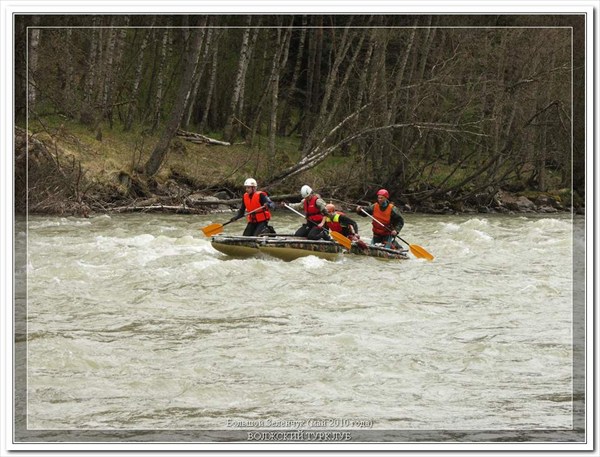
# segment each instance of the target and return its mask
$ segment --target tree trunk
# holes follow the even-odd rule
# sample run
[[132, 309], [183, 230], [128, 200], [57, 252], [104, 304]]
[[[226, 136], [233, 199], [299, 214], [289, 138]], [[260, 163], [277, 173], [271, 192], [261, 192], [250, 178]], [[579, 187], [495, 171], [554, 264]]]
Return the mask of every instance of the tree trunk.
[[[83, 105], [80, 109], [80, 122], [87, 125], [91, 126], [95, 117], [93, 107], [92, 109], [95, 99], [95, 91], [99, 53], [101, 46], [99, 29], [94, 27], [91, 34], [90, 53], [88, 60], [85, 83], [84, 84]], [[96, 18], [94, 18], [93, 23], [96, 24]]]
[[149, 176], [155, 175], [164, 161], [171, 141], [178, 129], [183, 117], [184, 112], [192, 87], [193, 79], [198, 59], [200, 55], [201, 49], [200, 43], [202, 39], [202, 34], [200, 30], [196, 29], [192, 29], [190, 33], [190, 42], [187, 49], [184, 63], [183, 76], [179, 86], [174, 105], [167, 125], [164, 130], [149, 159], [145, 166], [145, 174]]
[[[375, 125], [385, 125], [388, 109], [388, 79], [386, 73], [386, 51], [389, 40], [389, 31], [381, 28], [378, 32], [378, 40], [374, 52], [372, 62], [373, 69], [370, 89], [369, 91], [373, 98], [373, 103], [374, 111], [372, 115]], [[370, 158], [372, 177], [375, 181], [383, 182], [386, 171], [389, 170], [389, 165], [385, 160], [386, 153], [389, 148], [391, 131], [385, 130], [377, 133], [371, 142], [368, 153]]]
[[[334, 60], [326, 79], [323, 89], [323, 93], [318, 102], [314, 100], [310, 103], [316, 113], [318, 106], [318, 114], [309, 132], [308, 132], [303, 146], [304, 150], [304, 155], [308, 154], [309, 150], [313, 147], [315, 139], [319, 135], [322, 126], [327, 127], [328, 123], [325, 118], [333, 116], [333, 112], [329, 110], [329, 103], [335, 86], [336, 91], [340, 91], [338, 76], [339, 69], [342, 62], [345, 58], [352, 40], [349, 37], [349, 27], [343, 29], [342, 39], [339, 44], [339, 48], [334, 56]], [[316, 65], [320, 68], [320, 61]]]
[[126, 120], [124, 126], [124, 130], [127, 131], [131, 130], [135, 114], [140, 105], [138, 101], [140, 84], [142, 77], [142, 71], [144, 67], [144, 56], [151, 32], [149, 31], [143, 31], [144, 35], [139, 50], [138, 59], [131, 91], [131, 98], [134, 102], [129, 105]]
[[154, 99], [154, 105], [151, 131], [154, 133], [159, 126], [164, 96], [164, 79], [166, 60], [170, 29], [167, 28], [163, 30], [162, 42], [160, 46], [158, 74], [156, 79], [157, 83], [156, 91]]
[[302, 142], [301, 147], [303, 156], [307, 155], [309, 148], [308, 143], [310, 132], [313, 126], [314, 114], [314, 103], [317, 98], [315, 94], [319, 92], [320, 63], [320, 52], [322, 48], [322, 28], [319, 28], [317, 23], [317, 28], [311, 29], [311, 33], [309, 39], [307, 73], [307, 83], [304, 104], [304, 119], [302, 127]]
[[271, 109], [269, 129], [268, 160], [267, 158], [267, 175], [271, 176], [275, 155], [275, 141], [277, 133], [277, 115], [279, 104], [279, 94], [280, 74], [283, 68], [285, 68], [288, 56], [289, 42], [291, 38], [292, 29], [291, 27], [286, 30], [285, 34], [282, 38], [281, 29], [277, 29], [277, 35], [275, 57], [273, 60], [273, 65], [271, 75]]
[[293, 98], [297, 90], [297, 85], [300, 74], [307, 32], [307, 18], [304, 14], [302, 18], [302, 26], [300, 33], [299, 43], [296, 52], [296, 59], [290, 85], [285, 96], [285, 104], [281, 118], [279, 130], [279, 134], [283, 136], [286, 135], [287, 130], [291, 117], [291, 107]]
[[[189, 100], [185, 118], [183, 125], [187, 127], [190, 123], [198, 100], [198, 94], [200, 83], [205, 69], [208, 62], [208, 58], [213, 36], [213, 31], [212, 27], [207, 29], [203, 30], [203, 44], [204, 50], [201, 58], [199, 67], [194, 78], [193, 88]], [[203, 21], [205, 26], [208, 22], [208, 17]]]
[[109, 47], [107, 51], [107, 61], [105, 65], [105, 76], [103, 92], [102, 114], [105, 119], [109, 121], [111, 129], [113, 125], [113, 106], [115, 87], [115, 81], [118, 77], [127, 30], [126, 28], [119, 29], [110, 29]]
[[74, 90], [73, 89], [73, 77], [74, 73], [73, 54], [70, 48], [72, 41], [72, 28], [67, 28], [64, 44], [64, 49], [66, 50], [65, 63], [66, 68], [62, 90], [61, 99], [62, 109], [68, 113], [70, 117], [75, 117], [75, 113], [73, 110], [73, 106], [75, 105], [73, 97]]
[[247, 72], [248, 66], [250, 27], [252, 16], [248, 16], [247, 22], [248, 26], [244, 31], [243, 35], [238, 64], [237, 72], [234, 84], [229, 111], [229, 115], [224, 130], [224, 140], [231, 143], [233, 142], [233, 125], [234, 119], [238, 113], [237, 109], [239, 105], [241, 89]]
[[[37, 85], [36, 81], [38, 69], [41, 29], [34, 26], [30, 30], [28, 52], [28, 110], [30, 113], [35, 112], [37, 100]], [[36, 24], [37, 26], [37, 20], [35, 20]]]
[[206, 101], [204, 105], [204, 111], [201, 123], [200, 124], [200, 131], [206, 130], [208, 123], [208, 119], [210, 111], [217, 74], [219, 41], [217, 37], [213, 51], [212, 59], [212, 63], [210, 71], [210, 77], [208, 90], [206, 96]]
[[402, 93], [402, 84], [405, 74], [406, 67], [409, 55], [411, 55], [414, 41], [415, 39], [416, 27], [419, 19], [417, 18], [409, 36], [406, 48], [402, 54], [399, 65], [395, 72], [395, 82], [393, 90], [391, 94], [387, 119], [388, 122], [396, 122], [398, 113], [400, 111], [399, 100]]
[[[241, 117], [245, 120], [247, 119], [245, 101], [246, 82], [246, 78], [243, 78], [241, 87], [238, 111]], [[252, 36], [250, 45], [249, 56], [249, 60], [252, 59], [252, 56], [256, 47], [257, 40], [261, 30], [260, 28], [256, 28]], [[233, 135], [239, 134], [240, 129], [235, 127], [235, 124], [233, 130]], [[242, 135], [245, 139], [248, 135], [248, 132], [246, 132]]]

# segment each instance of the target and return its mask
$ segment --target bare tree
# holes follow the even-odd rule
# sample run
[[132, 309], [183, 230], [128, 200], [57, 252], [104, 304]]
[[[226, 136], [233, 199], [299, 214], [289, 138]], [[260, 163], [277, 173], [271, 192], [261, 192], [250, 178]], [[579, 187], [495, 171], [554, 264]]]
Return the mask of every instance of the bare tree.
[[320, 96], [321, 55], [323, 44], [323, 24], [322, 17], [317, 17], [315, 27], [311, 31], [309, 38], [308, 54], [307, 77], [304, 104], [304, 114], [302, 126], [302, 143], [301, 148], [305, 156], [310, 148], [307, 144], [310, 137], [310, 133], [314, 125], [315, 113], [315, 107]]
[[300, 35], [296, 52], [296, 58], [292, 77], [289, 85], [284, 95], [285, 103], [282, 114], [279, 129], [279, 135], [286, 135], [287, 129], [290, 122], [292, 107], [292, 100], [298, 90], [297, 86], [301, 71], [307, 32], [307, 18], [304, 14], [302, 17], [302, 25], [300, 31]]
[[142, 76], [144, 67], [144, 63], [145, 51], [148, 45], [151, 32], [144, 30], [141, 45], [140, 43], [138, 58], [131, 90], [131, 98], [134, 102], [129, 105], [124, 126], [124, 130], [127, 131], [131, 130], [132, 125], [136, 110], [139, 109], [138, 97], [139, 97], [140, 84], [142, 80]]
[[208, 123], [208, 119], [210, 112], [213, 96], [216, 81], [217, 77], [218, 64], [219, 36], [214, 41], [212, 52], [212, 61], [210, 71], [209, 82], [205, 100], [206, 100], [203, 107], [203, 114], [202, 119], [200, 125], [200, 131], [204, 131], [207, 127]]
[[159, 56], [158, 73], [156, 79], [156, 89], [154, 97], [152, 121], [152, 125], [151, 130], [154, 131], [159, 127], [164, 97], [165, 74], [165, 70], [170, 31], [169, 27], [162, 30], [162, 40], [159, 47]]
[[90, 35], [89, 54], [85, 76], [83, 95], [83, 102], [80, 111], [80, 121], [84, 124], [91, 125], [95, 117], [93, 105], [95, 104], [96, 97], [95, 96], [98, 67], [102, 45], [101, 40], [100, 29], [96, 27], [97, 18], [94, 18], [92, 30]]
[[190, 33], [190, 38], [185, 55], [183, 71], [183, 76], [179, 86], [175, 102], [168, 122], [158, 142], [154, 148], [144, 168], [146, 175], [151, 176], [155, 175], [164, 161], [171, 141], [175, 134], [182, 120], [187, 103], [192, 87], [194, 75], [201, 50], [202, 33], [197, 29], [193, 29]]
[[285, 68], [289, 53], [289, 44], [292, 33], [292, 28], [288, 27], [283, 34], [278, 27], [276, 44], [277, 48], [273, 62], [270, 85], [271, 89], [271, 107], [269, 127], [268, 155], [267, 164], [267, 174], [271, 173], [272, 168], [275, 157], [275, 151], [276, 147], [275, 142], [277, 131], [277, 124], [279, 104], [279, 88], [282, 68]]
[[31, 112], [35, 111], [37, 100], [37, 95], [38, 91], [36, 82], [38, 69], [41, 29], [36, 26], [37, 17], [34, 17], [34, 25], [29, 29], [28, 64], [28, 103], [29, 111]]
[[229, 111], [230, 113], [227, 119], [223, 134], [225, 141], [233, 142], [233, 125], [234, 119], [238, 113], [237, 109], [239, 108], [241, 90], [245, 79], [249, 61], [248, 57], [250, 53], [249, 47], [250, 39], [250, 25], [252, 21], [252, 16], [247, 16], [247, 26], [244, 30], [240, 52], [240, 59], [239, 57], [237, 72], [233, 88], [230, 107]]
[[186, 114], [184, 118], [183, 126], [186, 127], [190, 124], [192, 115], [196, 106], [199, 87], [207, 62], [207, 57], [209, 52], [213, 34], [213, 28], [205, 28], [210, 18], [204, 17], [201, 22], [202, 30], [201, 28], [202, 38], [201, 45], [204, 49], [198, 67], [195, 72], [193, 86], [186, 110]]

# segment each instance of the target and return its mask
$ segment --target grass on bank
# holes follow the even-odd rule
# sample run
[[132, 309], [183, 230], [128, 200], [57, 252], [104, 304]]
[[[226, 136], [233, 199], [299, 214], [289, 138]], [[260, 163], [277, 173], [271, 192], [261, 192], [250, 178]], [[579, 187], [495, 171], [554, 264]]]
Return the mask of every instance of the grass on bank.
[[[239, 142], [229, 146], [195, 144], [175, 136], [165, 160], [155, 177], [157, 182], [164, 184], [171, 180], [185, 183], [197, 191], [222, 187], [238, 192], [242, 190], [244, 180], [248, 177], [255, 177], [260, 183], [262, 178], [294, 164], [300, 157], [298, 137], [277, 138], [276, 153], [271, 159], [268, 155], [268, 138], [258, 135], [252, 148]], [[59, 153], [67, 160], [75, 159], [80, 162], [88, 178], [102, 185], [119, 185], [119, 176], [139, 174], [159, 139], [161, 127], [153, 134], [138, 126], [126, 132], [116, 122], [111, 130], [107, 123], [100, 125], [101, 136], [89, 127], [57, 115], [30, 121], [28, 129], [37, 138], [54, 148], [53, 153]], [[271, 193], [297, 193], [302, 184], [308, 183], [316, 189], [337, 182], [353, 182], [358, 179], [358, 168], [349, 157], [331, 157], [317, 167], [274, 187]], [[221, 140], [219, 132], [201, 132], [206, 136]]]
[[[192, 191], [204, 192], [225, 188], [238, 194], [243, 193], [243, 182], [249, 176], [256, 178], [260, 185], [265, 176], [278, 172], [296, 162], [300, 157], [299, 147], [300, 139], [296, 137], [278, 137], [275, 157], [268, 157], [268, 138], [258, 135], [254, 145], [238, 144], [227, 146], [197, 144], [175, 137], [165, 160], [154, 179], [163, 186], [171, 181], [188, 184]], [[159, 138], [161, 127], [152, 135], [145, 127], [135, 126], [133, 130], [125, 132], [120, 124], [115, 123], [112, 129], [105, 123], [100, 125], [101, 136], [89, 127], [59, 115], [51, 115], [35, 120], [31, 120], [28, 126], [30, 132], [69, 160], [73, 158], [80, 163], [88, 179], [102, 187], [119, 189], [124, 195], [127, 190], [123, 185], [123, 176], [130, 177], [139, 173], [146, 162]], [[365, 186], [376, 187], [381, 184], [365, 182], [364, 164], [357, 163], [352, 156], [331, 155], [322, 163], [298, 177], [294, 177], [270, 189], [271, 195], [297, 193], [303, 184], [308, 184], [316, 190], [325, 190], [328, 197], [345, 199], [347, 195], [360, 195]], [[447, 165], [440, 160], [420, 170], [419, 179], [425, 186], [434, 188], [442, 184], [446, 176], [454, 171], [454, 165]], [[451, 186], [462, 181], [478, 164], [457, 169], [444, 185]], [[558, 188], [561, 176], [549, 170], [547, 178], [550, 188]], [[221, 140], [219, 132], [201, 132], [207, 136]], [[567, 199], [567, 195], [561, 195], [562, 199]], [[530, 191], [528, 197], [535, 197]], [[416, 168], [420, 164], [410, 164]]]

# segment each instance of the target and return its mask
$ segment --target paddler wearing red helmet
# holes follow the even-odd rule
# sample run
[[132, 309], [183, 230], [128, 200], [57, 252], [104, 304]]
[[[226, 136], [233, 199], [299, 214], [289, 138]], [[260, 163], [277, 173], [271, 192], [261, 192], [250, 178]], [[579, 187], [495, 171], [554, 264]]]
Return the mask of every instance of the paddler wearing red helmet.
[[389, 192], [385, 189], [380, 189], [377, 193], [377, 202], [374, 203], [367, 207], [357, 206], [356, 211], [359, 215], [366, 217], [365, 212], [375, 218], [379, 223], [373, 220], [372, 227], [373, 236], [370, 244], [384, 244], [387, 248], [400, 249], [401, 247], [395, 238], [402, 228], [404, 224], [404, 220], [399, 209], [390, 200]]

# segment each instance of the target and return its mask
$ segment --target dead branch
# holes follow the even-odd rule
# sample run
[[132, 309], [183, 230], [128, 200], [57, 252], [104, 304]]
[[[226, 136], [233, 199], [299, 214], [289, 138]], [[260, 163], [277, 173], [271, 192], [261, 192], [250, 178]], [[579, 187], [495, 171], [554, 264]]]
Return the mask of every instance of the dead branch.
[[118, 207], [110, 209], [110, 212], [122, 213], [139, 212], [160, 212], [165, 213], [188, 214], [205, 214], [207, 211], [195, 208], [191, 208], [185, 205], [159, 205], [137, 206], [126, 206]]
[[176, 134], [180, 137], [187, 141], [198, 144], [206, 144], [213, 145], [230, 146], [231, 143], [214, 139], [194, 132], [185, 131], [181, 129], [178, 129]]

